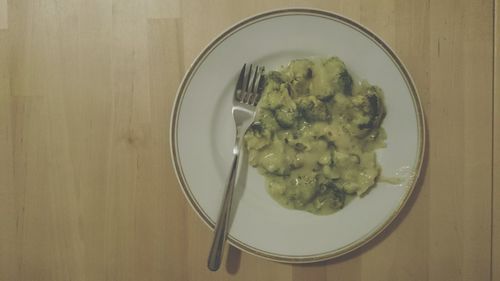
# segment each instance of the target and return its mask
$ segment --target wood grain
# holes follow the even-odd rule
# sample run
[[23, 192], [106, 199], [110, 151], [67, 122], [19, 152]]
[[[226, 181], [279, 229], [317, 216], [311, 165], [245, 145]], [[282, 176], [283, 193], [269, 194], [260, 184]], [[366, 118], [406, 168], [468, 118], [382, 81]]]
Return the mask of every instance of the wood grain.
[[13, 165], [14, 161], [13, 148], [14, 150], [12, 118], [11, 118], [13, 103], [10, 94], [9, 72], [8, 67], [9, 63], [8, 50], [8, 33], [4, 30], [0, 30], [0, 160], [0, 212], [1, 216], [0, 237], [0, 280], [15, 280], [17, 276], [16, 267], [18, 263], [17, 254], [18, 250], [17, 237], [17, 224], [19, 205], [16, 199], [14, 185], [14, 169]]
[[0, 0], [0, 30], [3, 29], [7, 29], [8, 27], [8, 11], [7, 0]]
[[[384, 1], [353, 0], [315, 1], [281, 0], [235, 1], [227, 0], [70, 0], [66, 1], [0, 0], [0, 280], [215, 280], [331, 281], [392, 280], [500, 280], [500, 128], [500, 53], [499, 0], [447, 0]], [[212, 38], [238, 20], [266, 10], [290, 6], [308, 6], [338, 12], [364, 24], [391, 45], [407, 66], [419, 90], [427, 120], [428, 140], [423, 174], [416, 192], [398, 219], [380, 236], [364, 247], [338, 259], [311, 265], [290, 265], [269, 262], [227, 246], [222, 269], [213, 274], [205, 268], [212, 233], [190, 207], [181, 192], [172, 167], [168, 135], [171, 107], [182, 76], [195, 57]]]
[[492, 215], [492, 266], [492, 281], [500, 281], [500, 267], [497, 265], [500, 264], [500, 76], [500, 12], [500, 0], [495, 0], [494, 38], [494, 47], [494, 85], [494, 115], [493, 130], [494, 134], [493, 153], [493, 169], [492, 173], [493, 179], [492, 200], [493, 204]]

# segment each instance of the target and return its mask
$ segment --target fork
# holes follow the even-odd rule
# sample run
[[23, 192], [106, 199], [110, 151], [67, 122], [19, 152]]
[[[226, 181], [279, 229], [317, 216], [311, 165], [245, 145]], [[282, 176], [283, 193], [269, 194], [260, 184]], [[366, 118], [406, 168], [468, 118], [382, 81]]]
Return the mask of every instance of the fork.
[[224, 242], [227, 236], [233, 195], [237, 177], [239, 174], [239, 164], [242, 145], [242, 139], [248, 128], [252, 123], [254, 119], [256, 111], [256, 105], [260, 98], [264, 79], [263, 78], [264, 67], [251, 65], [248, 67], [244, 64], [239, 76], [233, 98], [233, 103], [232, 112], [236, 128], [236, 136], [233, 151], [234, 156], [222, 203], [219, 212], [218, 219], [215, 226], [215, 231], [213, 240], [208, 259], [208, 268], [212, 271], [216, 271], [219, 269], [222, 257]]

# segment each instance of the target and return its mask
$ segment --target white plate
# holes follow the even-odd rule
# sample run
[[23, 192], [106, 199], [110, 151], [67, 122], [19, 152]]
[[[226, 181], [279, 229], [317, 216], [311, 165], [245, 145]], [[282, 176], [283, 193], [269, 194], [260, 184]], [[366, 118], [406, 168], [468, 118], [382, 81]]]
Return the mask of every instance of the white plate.
[[387, 132], [387, 148], [378, 150], [377, 155], [385, 177], [397, 176], [403, 178], [403, 183], [395, 186], [381, 182], [364, 198], [354, 200], [339, 212], [326, 216], [317, 216], [306, 212], [286, 209], [280, 206], [266, 193], [263, 179], [253, 168], [249, 169], [246, 183], [240, 187], [234, 218], [229, 235], [230, 244], [248, 252], [272, 260], [297, 263], [318, 261], [338, 256], [361, 246], [381, 232], [398, 214], [413, 191], [421, 166], [424, 148], [424, 126], [422, 110], [414, 85], [405, 67], [390, 48], [379, 38], [361, 25], [339, 15], [324, 11], [307, 9], [287, 9], [262, 13], [238, 23], [223, 33], [205, 48], [190, 68], [180, 85], [173, 112], [171, 128], [171, 148], [177, 175], [187, 199], [203, 220], [212, 229], [217, 216], [232, 158], [231, 152], [234, 138], [234, 125], [231, 113], [231, 100], [237, 77], [243, 63], [257, 63], [273, 70], [295, 58], [315, 56], [338, 56], [345, 62], [350, 73], [382, 88], [385, 94], [387, 114], [383, 125]]

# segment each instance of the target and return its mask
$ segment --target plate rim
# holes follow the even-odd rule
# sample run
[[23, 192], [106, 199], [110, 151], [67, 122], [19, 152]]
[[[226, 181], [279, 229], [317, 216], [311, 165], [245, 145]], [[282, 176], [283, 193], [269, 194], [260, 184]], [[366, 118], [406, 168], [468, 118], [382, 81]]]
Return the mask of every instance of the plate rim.
[[310, 255], [282, 255], [270, 252], [250, 246], [228, 234], [228, 242], [235, 247], [252, 255], [276, 262], [289, 263], [312, 263], [332, 259], [349, 253], [363, 246], [381, 234], [399, 215], [411, 197], [420, 178], [426, 147], [426, 126], [423, 108], [415, 83], [406, 66], [392, 48], [375, 33], [363, 25], [347, 17], [334, 12], [315, 8], [294, 7], [269, 10], [255, 14], [237, 22], [222, 32], [206, 45], [191, 64], [183, 77], [176, 93], [170, 120], [170, 149], [171, 159], [178, 182], [184, 195], [191, 206], [206, 225], [213, 231], [215, 224], [200, 206], [192, 194], [184, 176], [178, 153], [177, 136], [178, 118], [183, 98], [193, 76], [205, 59], [217, 46], [234, 33], [251, 24], [277, 16], [298, 15], [320, 16], [346, 25], [360, 32], [377, 45], [385, 52], [397, 67], [410, 91], [417, 119], [417, 127], [419, 135], [417, 160], [414, 173], [410, 178], [411, 182], [407, 185], [408, 189], [398, 206], [382, 225], [370, 233], [361, 238], [338, 249], [322, 253]]

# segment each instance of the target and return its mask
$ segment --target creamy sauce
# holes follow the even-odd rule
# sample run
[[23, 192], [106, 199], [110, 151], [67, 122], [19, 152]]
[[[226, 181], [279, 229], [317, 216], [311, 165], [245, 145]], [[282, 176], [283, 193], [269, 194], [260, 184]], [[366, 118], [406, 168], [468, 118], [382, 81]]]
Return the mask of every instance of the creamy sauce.
[[353, 85], [353, 81], [342, 61], [335, 57], [324, 59], [311, 60], [307, 59], [295, 60], [281, 70], [267, 73], [265, 87], [257, 108], [256, 122], [245, 135], [245, 143], [249, 153], [249, 163], [258, 169], [266, 178], [268, 192], [277, 202], [288, 208], [303, 210], [316, 214], [329, 214], [341, 209], [353, 196], [361, 196], [374, 186], [380, 174], [380, 168], [376, 160], [375, 150], [385, 146], [385, 131], [380, 126], [385, 115], [385, 111], [381, 89], [364, 82]]
[[380, 176], [378, 180], [380, 182], [384, 182], [393, 185], [402, 185], [404, 179], [399, 177], [392, 177]]

